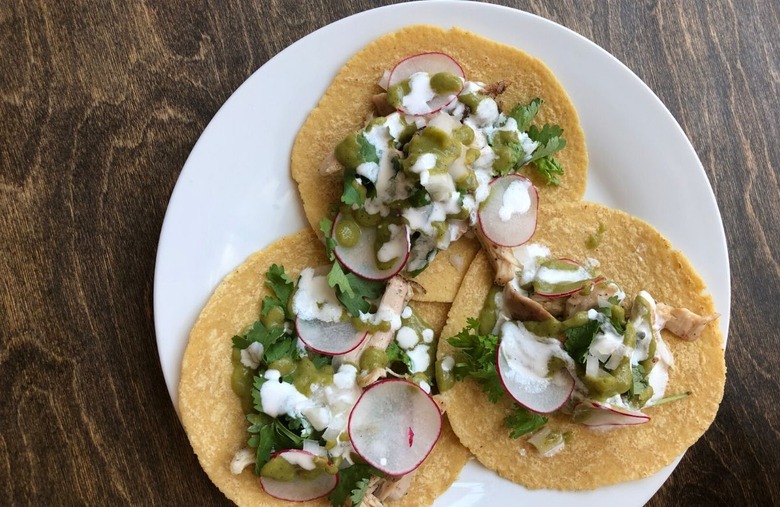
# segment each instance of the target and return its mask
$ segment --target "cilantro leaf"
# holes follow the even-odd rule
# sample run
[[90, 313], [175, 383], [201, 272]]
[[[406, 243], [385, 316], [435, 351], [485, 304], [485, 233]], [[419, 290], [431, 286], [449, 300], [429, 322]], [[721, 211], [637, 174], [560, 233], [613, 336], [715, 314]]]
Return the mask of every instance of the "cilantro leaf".
[[246, 419], [252, 424], [247, 428], [251, 436], [248, 441], [248, 446], [256, 450], [255, 474], [259, 475], [262, 468], [269, 460], [274, 448], [274, 440], [272, 419], [268, 416], [264, 414], [249, 414]]
[[336, 293], [337, 297], [350, 315], [357, 317], [362, 313], [366, 313], [371, 309], [371, 304], [370, 300], [376, 299], [382, 295], [386, 287], [386, 283], [382, 281], [369, 280], [363, 279], [350, 272], [344, 275], [353, 294], [336, 287]]
[[365, 195], [366, 189], [354, 174], [350, 174], [345, 172], [341, 202], [349, 206], [357, 205], [362, 206], [365, 200]]
[[268, 328], [259, 320], [254, 322], [251, 328], [242, 336], [235, 335], [232, 339], [234, 348], [240, 349], [244, 349], [254, 342], [258, 342], [262, 344], [265, 350], [278, 341], [284, 334], [284, 329], [276, 326]]
[[649, 387], [649, 381], [646, 375], [645, 368], [640, 364], [632, 365], [632, 384], [628, 393], [632, 400], [642, 397], [643, 392]]
[[547, 156], [536, 160], [533, 165], [537, 171], [544, 179], [547, 184], [558, 186], [561, 184], [558, 175], [563, 175], [564, 171], [562, 165], [553, 157]]
[[510, 429], [510, 438], [516, 439], [525, 434], [532, 432], [546, 424], [548, 419], [541, 415], [530, 411], [519, 405], [515, 405], [512, 411], [504, 420], [504, 426]]
[[559, 185], [560, 181], [556, 175], [563, 174], [564, 170], [560, 163], [554, 158], [551, 155], [564, 148], [567, 142], [561, 137], [563, 130], [557, 125], [553, 125], [545, 124], [540, 131], [534, 124], [528, 129], [528, 134], [531, 139], [539, 144], [526, 163], [534, 162], [535, 168], [548, 183], [554, 185]]
[[586, 354], [591, 343], [600, 326], [599, 322], [595, 320], [589, 320], [588, 323], [581, 326], [570, 328], [564, 331], [567, 338], [563, 346], [564, 348], [576, 363], [584, 363]]
[[469, 377], [476, 379], [488, 396], [489, 400], [494, 403], [498, 401], [504, 393], [504, 389], [497, 372], [495, 364], [496, 351], [498, 344], [498, 337], [492, 334], [484, 335], [479, 335], [479, 320], [474, 318], [468, 318], [466, 327], [448, 341], [451, 345], [459, 349], [453, 370], [456, 380], [462, 380]]
[[285, 273], [284, 267], [273, 263], [266, 274], [267, 281], [264, 284], [271, 289], [284, 305], [287, 303], [295, 285], [291, 278]]
[[360, 505], [367, 491], [368, 486], [370, 479], [369, 477], [365, 477], [356, 483], [356, 488], [352, 490], [349, 498], [351, 502], [352, 506], [356, 506]]
[[536, 115], [543, 102], [540, 98], [535, 98], [527, 105], [518, 104], [509, 112], [509, 117], [514, 118], [517, 123], [519, 132], [526, 132], [530, 126], [533, 119]]
[[347, 277], [342, 268], [340, 262], [335, 261], [327, 276], [327, 281], [329, 286], [336, 289], [338, 294], [339, 291], [350, 297], [354, 297], [355, 295], [350, 283], [350, 281]]
[[288, 311], [289, 304], [289, 300], [295, 288], [295, 284], [291, 278], [286, 274], [283, 266], [273, 264], [265, 275], [267, 280], [264, 285], [272, 290], [276, 296], [266, 296], [263, 301], [263, 315], [267, 315], [272, 307], [277, 306], [283, 310], [288, 320], [293, 320], [294, 316]]
[[260, 395], [262, 386], [267, 380], [263, 375], [256, 375], [253, 380], [253, 387], [251, 393], [255, 410], [259, 413], [263, 413], [261, 394]]
[[359, 148], [359, 155], [362, 160], [366, 162], [370, 162], [379, 163], [379, 157], [377, 151], [375, 147], [363, 134], [357, 136], [357, 141]]
[[[274, 449], [276, 450], [296, 448], [302, 448], [304, 438], [301, 435], [297, 434], [287, 427], [285, 425], [280, 419], [274, 419], [272, 424], [274, 433]], [[299, 420], [292, 420], [287, 423], [304, 432], [307, 431], [305, 424], [309, 422], [303, 423], [303, 419]], [[309, 424], [308, 432], [311, 433], [311, 428]]]
[[324, 235], [325, 241], [326, 253], [329, 260], [333, 261], [335, 257], [333, 252], [337, 245], [336, 240], [332, 238], [331, 233], [333, 226], [333, 221], [327, 217], [323, 217], [318, 225], [320, 229]]
[[[360, 495], [360, 501], [365, 493], [364, 488], [360, 483], [364, 481], [370, 480], [371, 476], [375, 476], [384, 477], [384, 474], [370, 465], [362, 464], [355, 464], [338, 471], [338, 482], [336, 486], [327, 497], [333, 507], [337, 507], [346, 505], [347, 501], [356, 498]], [[353, 500], [352, 505], [359, 505]]]
[[[565, 141], [560, 137], [564, 130], [558, 125], [545, 124], [540, 130], [535, 124], [530, 126], [527, 132], [528, 136], [534, 141], [539, 143], [540, 147], [535, 150], [534, 155], [537, 158], [548, 155], [549, 153], [540, 154], [536, 156], [540, 149], [552, 141], [557, 139], [561, 141], [565, 144]], [[562, 144], [559, 149], [563, 148]]]
[[270, 364], [282, 358], [294, 356], [297, 348], [294, 340], [290, 337], [289, 339], [283, 340], [272, 344], [265, 349], [264, 356], [264, 361], [266, 364]]

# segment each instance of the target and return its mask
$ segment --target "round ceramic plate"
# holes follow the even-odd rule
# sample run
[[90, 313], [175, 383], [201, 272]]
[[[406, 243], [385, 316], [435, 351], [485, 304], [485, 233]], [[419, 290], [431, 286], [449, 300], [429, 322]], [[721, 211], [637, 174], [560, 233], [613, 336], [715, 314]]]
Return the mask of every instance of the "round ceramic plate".
[[[569, 92], [581, 118], [591, 159], [586, 199], [622, 209], [653, 224], [688, 256], [703, 277], [715, 299], [724, 336], [729, 328], [730, 280], [725, 234], [713, 192], [697, 155], [679, 125], [651, 90], [619, 61], [587, 39], [555, 23], [524, 12], [488, 4], [437, 1], [402, 4], [363, 12], [322, 28], [290, 46], [257, 70], [225, 103], [203, 133], [184, 166], [169, 203], [160, 238], [155, 271], [154, 314], [160, 360], [172, 400], [176, 406], [181, 361], [191, 326], [218, 282], [252, 253], [279, 238], [306, 226], [297, 193], [289, 174], [289, 155], [297, 131], [343, 63], [378, 35], [415, 23], [458, 26], [517, 47], [545, 61]], [[550, 507], [568, 505], [643, 505], [669, 476], [676, 462], [649, 478], [587, 492], [530, 491], [506, 481], [472, 461], [437, 505], [526, 504]]]

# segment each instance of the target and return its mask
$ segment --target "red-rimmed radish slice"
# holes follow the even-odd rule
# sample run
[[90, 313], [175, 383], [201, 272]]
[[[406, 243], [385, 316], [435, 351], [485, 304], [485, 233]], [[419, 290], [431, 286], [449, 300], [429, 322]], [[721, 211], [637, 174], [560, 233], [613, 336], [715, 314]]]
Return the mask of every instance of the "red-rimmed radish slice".
[[536, 295], [542, 297], [553, 299], [562, 297], [569, 296], [578, 292], [584, 288], [588, 283], [592, 286], [601, 282], [605, 280], [605, 278], [601, 276], [591, 280], [587, 280], [580, 286], [576, 288], [562, 292], [551, 293], [547, 293], [537, 292]]
[[[449, 55], [439, 52], [427, 52], [410, 56], [396, 64], [389, 76], [387, 82], [388, 88], [409, 78], [416, 73], [425, 72], [432, 76], [441, 72], [447, 72], [465, 80], [465, 74], [461, 66]], [[407, 111], [403, 108], [398, 109], [405, 114], [421, 115], [430, 114], [438, 111], [456, 99], [461, 90], [456, 92], [443, 95], [435, 95], [432, 99], [427, 101], [427, 110], [419, 111]]]
[[529, 179], [519, 174], [511, 174], [495, 178], [490, 184], [490, 189], [488, 197], [482, 204], [478, 213], [479, 227], [486, 238], [497, 245], [511, 247], [522, 245], [532, 237], [536, 229], [538, 208], [538, 191]]
[[351, 351], [360, 345], [366, 337], [368, 332], [357, 331], [350, 321], [326, 322], [319, 320], [307, 320], [296, 318], [296, 327], [298, 335], [307, 347], [317, 352], [328, 355], [340, 355]]
[[[262, 487], [266, 493], [275, 498], [287, 501], [302, 502], [320, 498], [330, 493], [338, 483], [338, 476], [323, 472], [311, 479], [296, 476], [292, 481], [282, 481], [263, 476], [259, 479]], [[315, 455], [306, 451], [295, 449], [276, 452], [271, 458], [282, 458], [305, 469], [314, 469], [313, 459]]]
[[[593, 286], [605, 280], [604, 276], [599, 276], [593, 277], [586, 267], [574, 260], [569, 258], [561, 258], [555, 260], [555, 262], [569, 265], [588, 274], [588, 276], [579, 281], [559, 283], [558, 284], [550, 283], [543, 283], [539, 280], [534, 280], [535, 291], [538, 296], [545, 297], [552, 299], [571, 295], [583, 289], [586, 285]], [[541, 275], [537, 272], [537, 278]], [[554, 290], [557, 288], [563, 290]]]
[[407, 474], [418, 467], [430, 453], [439, 437], [442, 425], [442, 417], [437, 405], [430, 396], [414, 383], [401, 379], [388, 379], [373, 384], [364, 391], [353, 408], [349, 418], [348, 429], [352, 446], [357, 453], [369, 464], [389, 475], [396, 476]]
[[387, 81], [388, 87], [392, 86], [407, 79], [417, 72], [427, 72], [430, 76], [442, 72], [447, 72], [465, 80], [465, 74], [459, 63], [447, 54], [439, 52], [426, 52], [410, 56], [398, 62], [393, 68]]
[[[408, 261], [410, 249], [409, 230], [406, 225], [397, 225], [400, 229], [397, 234], [393, 235], [389, 241], [382, 246], [389, 251], [397, 253], [393, 265], [381, 270], [377, 265], [377, 255], [375, 249], [376, 227], [360, 227], [360, 238], [355, 246], [347, 247], [337, 243], [334, 253], [342, 265], [359, 277], [371, 280], [386, 280], [400, 272]], [[334, 222], [330, 235], [334, 236], [336, 228], [342, 218], [343, 214], [339, 213]]]
[[561, 407], [569, 400], [575, 384], [574, 379], [565, 368], [560, 368], [550, 377], [538, 377], [521, 370], [512, 368], [507, 359], [513, 352], [507, 350], [508, 340], [502, 339], [498, 347], [496, 364], [499, 377], [507, 393], [517, 402], [531, 411], [544, 414], [553, 412]]
[[650, 417], [639, 411], [634, 411], [616, 407], [593, 401], [583, 401], [576, 406], [572, 416], [574, 421], [590, 427], [595, 427], [618, 426], [643, 424], [649, 421]]

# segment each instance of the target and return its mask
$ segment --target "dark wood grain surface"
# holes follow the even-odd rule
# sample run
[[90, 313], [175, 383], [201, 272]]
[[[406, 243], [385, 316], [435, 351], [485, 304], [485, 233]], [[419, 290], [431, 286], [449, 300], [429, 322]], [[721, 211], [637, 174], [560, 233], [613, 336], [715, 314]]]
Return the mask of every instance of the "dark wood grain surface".
[[[200, 469], [168, 397], [157, 354], [152, 313], [152, 289], [156, 246], [168, 199], [189, 151], [218, 108], [253, 71], [292, 42], [331, 22], [383, 2], [352, 0], [311, 2], [243, 0], [109, 1], [1, 0], [0, 9], [0, 337], [0, 505], [223, 505], [228, 503]], [[686, 0], [499, 1], [556, 21], [595, 41], [637, 73], [671, 110], [699, 154], [715, 192], [727, 234], [732, 274], [732, 319], [727, 354], [728, 378], [724, 400], [712, 428], [690, 451], [649, 505], [780, 505], [780, 397], [778, 340], [780, 287], [780, 143], [778, 87], [780, 80], [780, 9], [776, 0]]]

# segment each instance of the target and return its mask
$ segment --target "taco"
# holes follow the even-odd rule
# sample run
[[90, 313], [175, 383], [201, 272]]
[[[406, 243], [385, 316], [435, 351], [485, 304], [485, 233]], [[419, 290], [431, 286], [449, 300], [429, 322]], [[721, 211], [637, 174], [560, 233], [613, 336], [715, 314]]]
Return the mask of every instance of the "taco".
[[[312, 423], [315, 417], [307, 415], [293, 419], [283, 414], [271, 418], [256, 407], [270, 412], [273, 397], [267, 398], [258, 383], [272, 384], [278, 389], [288, 381], [299, 390], [308, 389], [312, 400], [316, 391], [346, 402], [345, 397], [360, 395], [354, 367], [345, 361], [341, 368], [335, 367], [333, 358], [304, 347], [291, 327], [288, 312], [297, 308], [292, 291], [305, 291], [295, 281], [306, 267], [328, 265], [328, 257], [314, 233], [308, 230], [281, 239], [250, 257], [219, 284], [195, 323], [183, 359], [179, 389], [179, 411], [184, 428], [203, 468], [210, 478], [227, 497], [238, 505], [288, 505], [279, 498], [303, 500], [312, 488], [331, 495], [303, 503], [314, 505], [346, 504], [356, 490], [367, 499], [369, 495], [394, 497], [393, 488], [409, 489], [398, 501], [389, 501], [390, 505], [428, 505], [453, 483], [469, 456], [446, 423], [442, 422], [440, 438], [421, 466], [408, 475], [407, 484], [398, 484], [388, 476], [373, 478], [377, 471], [351, 453], [343, 429], [347, 425], [343, 420], [337, 426], [334, 422], [338, 415], [331, 403], [330, 422]], [[431, 335], [437, 335], [444, 323], [449, 308], [447, 304], [414, 302], [397, 320], [414, 329], [413, 321]], [[399, 371], [411, 381], [399, 380], [420, 399], [436, 408], [426, 395], [420, 395], [424, 378], [430, 378], [431, 365], [412, 375], [401, 365]], [[289, 483], [280, 479], [311, 479], [325, 480], [326, 485], [285, 488]], [[396, 360], [415, 361], [411, 347], [401, 346], [394, 351]], [[257, 462], [262, 458], [270, 467], [260, 478], [252, 471], [263, 469]], [[277, 499], [264, 492], [268, 476], [279, 483], [269, 489]], [[271, 369], [283, 376], [274, 384], [270, 376]], [[274, 443], [265, 453], [261, 448], [266, 440]], [[331, 450], [335, 448], [347, 450], [337, 457]], [[314, 310], [328, 306], [315, 301]], [[381, 326], [379, 321], [367, 321], [367, 325]], [[342, 373], [352, 370], [351, 381]], [[296, 450], [279, 454], [282, 447]], [[317, 405], [311, 413], [321, 414]], [[335, 426], [337, 433], [327, 435]]]
[[457, 436], [482, 464], [508, 479], [532, 489], [586, 490], [649, 476], [673, 461], [702, 435], [714, 419], [723, 394], [725, 375], [723, 337], [714, 323], [714, 305], [702, 281], [686, 258], [650, 225], [623, 212], [592, 203], [578, 202], [544, 209], [533, 242], [515, 251], [519, 273], [502, 289], [493, 289], [496, 273], [486, 252], [480, 252], [472, 263], [453, 305], [439, 344], [437, 369], [440, 388], [452, 387], [443, 393], [449, 420]]
[[[351, 269], [371, 253], [383, 269], [403, 269], [428, 290], [414, 297], [421, 300], [451, 302], [469, 263], [480, 246], [473, 238], [461, 236], [477, 222], [477, 210], [486, 198], [492, 177], [516, 173], [528, 178], [527, 187], [536, 186], [543, 203], [577, 200], [584, 194], [588, 162], [582, 130], [573, 104], [553, 74], [542, 62], [517, 49], [457, 28], [415, 25], [379, 37], [346, 62], [298, 133], [291, 156], [291, 171], [300, 193], [306, 215], [313, 229], [341, 241], [340, 233], [360, 230], [371, 236], [373, 252], [343, 261]], [[408, 254], [384, 259], [380, 251], [385, 242], [399, 244], [384, 249]], [[333, 222], [321, 223], [323, 217], [331, 217], [334, 206], [341, 210]], [[355, 234], [347, 234], [344, 244], [350, 248]]]

